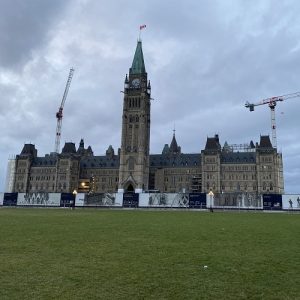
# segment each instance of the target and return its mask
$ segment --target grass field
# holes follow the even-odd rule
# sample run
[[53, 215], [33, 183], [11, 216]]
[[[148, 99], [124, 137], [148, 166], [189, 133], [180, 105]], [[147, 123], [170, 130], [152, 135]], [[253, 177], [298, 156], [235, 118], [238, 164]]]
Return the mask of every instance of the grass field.
[[0, 209], [0, 299], [200, 299], [300, 299], [300, 214], [276, 213], [272, 214], [235, 212], [227, 213], [216, 213], [185, 211], [143, 211], [76, 209], [22, 209]]

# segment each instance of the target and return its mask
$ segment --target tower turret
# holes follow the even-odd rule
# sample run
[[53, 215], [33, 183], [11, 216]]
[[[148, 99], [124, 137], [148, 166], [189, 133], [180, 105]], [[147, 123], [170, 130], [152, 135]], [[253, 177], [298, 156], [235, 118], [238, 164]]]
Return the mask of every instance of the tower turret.
[[127, 74], [126, 73], [124, 84], [124, 93], [129, 87], [129, 82]]

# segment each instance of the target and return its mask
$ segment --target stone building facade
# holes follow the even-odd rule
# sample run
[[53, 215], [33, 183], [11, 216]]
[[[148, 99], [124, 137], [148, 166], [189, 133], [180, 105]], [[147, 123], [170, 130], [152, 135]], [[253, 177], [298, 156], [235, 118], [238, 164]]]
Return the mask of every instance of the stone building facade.
[[75, 143], [65, 143], [61, 153], [52, 153], [40, 158], [37, 154], [37, 150], [33, 144], [25, 144], [20, 154], [16, 156], [13, 192], [79, 192], [94, 193], [159, 190], [161, 192], [202, 192], [227, 193], [246, 192], [259, 194], [264, 193], [284, 193], [284, 189], [282, 155], [272, 146], [269, 136], [261, 136], [259, 141], [255, 145], [252, 141], [247, 145], [228, 145], [226, 141], [222, 147], [218, 135], [207, 138], [205, 147], [200, 153], [192, 154], [182, 153], [181, 148], [177, 143], [174, 133], [170, 144], [165, 144], [161, 154], [150, 154], [149, 147], [150, 143], [151, 89], [145, 67], [141, 41], [138, 41], [131, 68], [125, 78], [123, 107], [121, 148], [116, 153], [111, 145], [103, 156], [95, 156], [91, 147], [85, 148], [83, 139], [76, 150]]

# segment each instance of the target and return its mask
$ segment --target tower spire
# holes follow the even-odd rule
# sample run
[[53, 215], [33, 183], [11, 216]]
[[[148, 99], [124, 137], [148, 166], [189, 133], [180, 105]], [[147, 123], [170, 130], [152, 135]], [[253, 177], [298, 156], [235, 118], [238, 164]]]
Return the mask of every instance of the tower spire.
[[175, 125], [174, 123], [173, 135], [171, 143], [169, 149], [170, 149], [170, 153], [174, 154], [181, 153], [181, 148], [182, 147], [178, 146], [176, 139], [175, 132], [176, 131], [175, 129]]
[[141, 74], [146, 73], [142, 48], [142, 44], [141, 40], [138, 40], [137, 45], [135, 52], [135, 54], [133, 60], [132, 65], [129, 71], [129, 74]]

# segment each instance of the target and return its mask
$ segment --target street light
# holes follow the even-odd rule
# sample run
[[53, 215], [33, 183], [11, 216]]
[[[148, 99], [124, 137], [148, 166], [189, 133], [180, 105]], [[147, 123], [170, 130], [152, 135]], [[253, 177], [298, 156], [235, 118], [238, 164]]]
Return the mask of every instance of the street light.
[[72, 210], [75, 209], [75, 205], [76, 197], [77, 193], [78, 193], [76, 189], [75, 190], [74, 188], [73, 193], [75, 199], [71, 201], [72, 203], [71, 204], [71, 208]]
[[212, 202], [213, 196], [214, 198], [214, 194], [211, 189], [210, 192], [208, 194], [210, 198], [210, 212], [213, 212]]

